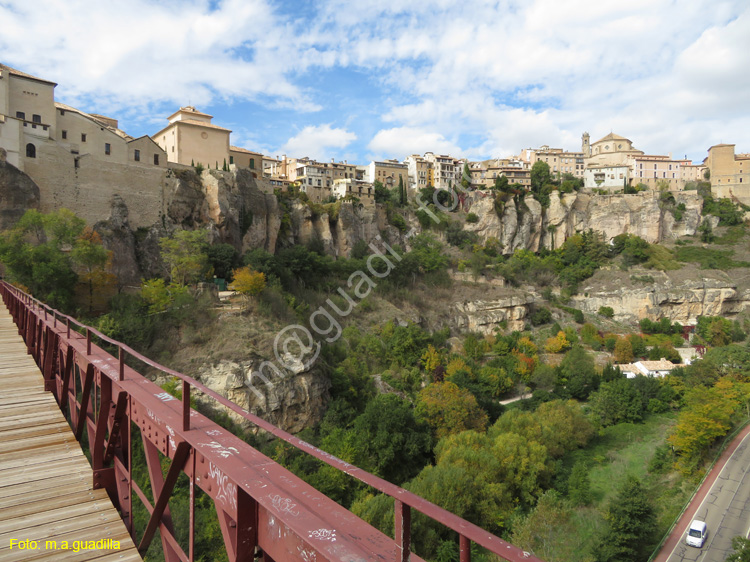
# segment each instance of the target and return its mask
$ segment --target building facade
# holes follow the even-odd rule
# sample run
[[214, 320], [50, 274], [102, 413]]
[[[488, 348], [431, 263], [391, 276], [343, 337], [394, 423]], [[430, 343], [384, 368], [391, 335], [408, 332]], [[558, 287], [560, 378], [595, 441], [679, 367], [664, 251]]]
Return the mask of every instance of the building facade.
[[199, 111], [193, 106], [181, 107], [177, 112], [168, 117], [169, 125], [152, 136], [166, 153], [169, 162], [187, 165], [196, 165], [200, 164], [207, 168], [223, 168], [224, 163], [229, 164], [230, 158], [230, 130], [219, 126], [212, 123], [212, 116]]

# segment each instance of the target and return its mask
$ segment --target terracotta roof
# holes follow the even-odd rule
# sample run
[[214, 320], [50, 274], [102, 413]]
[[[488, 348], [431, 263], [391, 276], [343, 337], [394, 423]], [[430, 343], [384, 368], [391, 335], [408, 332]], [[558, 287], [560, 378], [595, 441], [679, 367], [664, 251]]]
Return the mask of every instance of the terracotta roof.
[[200, 115], [205, 117], [212, 118], [213, 116], [202, 112], [198, 110], [193, 106], [185, 106], [181, 108], [167, 118], [170, 119], [179, 113], [183, 112], [184, 113], [189, 113], [197, 115]]
[[232, 131], [230, 130], [214, 124], [196, 120], [188, 119], [181, 119], [170, 124], [172, 125], [181, 123], [185, 124], [203, 127], [230, 132]]
[[671, 370], [678, 367], [670, 361], [663, 359], [656, 361], [643, 361], [639, 362], [642, 366], [650, 371], [658, 371]]
[[611, 133], [600, 139], [594, 143], [592, 144], [596, 144], [600, 142], [607, 141], [611, 141], [622, 140], [626, 141], [631, 142], [630, 139], [628, 139], [622, 136], [618, 135], [615, 134], [611, 132]]
[[44, 79], [37, 77], [0, 63], [0, 69], [7, 70], [11, 75], [15, 75], [21, 77], [38, 81], [51, 84], [55, 86], [57, 85], [57, 83]]
[[262, 153], [251, 151], [242, 147], [230, 146], [230, 151], [232, 151], [244, 153], [261, 155], [262, 157]]
[[133, 138], [124, 131], [112, 126], [106, 122], [99, 119], [95, 115], [89, 114], [71, 106], [58, 102], [54, 102], [55, 108], [71, 112], [76, 113], [98, 124], [98, 125], [119, 136], [126, 140], [129, 140]]

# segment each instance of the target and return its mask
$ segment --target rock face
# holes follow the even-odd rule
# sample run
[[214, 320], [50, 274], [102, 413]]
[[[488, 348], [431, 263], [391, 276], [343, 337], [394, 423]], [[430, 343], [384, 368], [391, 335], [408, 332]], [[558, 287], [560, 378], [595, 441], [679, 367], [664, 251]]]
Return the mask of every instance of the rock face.
[[11, 228], [28, 209], [40, 209], [40, 192], [39, 188], [30, 177], [6, 161], [6, 149], [0, 148], [0, 230]]
[[[556, 190], [550, 195], [550, 206], [543, 210], [540, 204], [528, 196], [520, 201], [511, 199], [498, 208], [492, 196], [483, 192], [472, 193], [467, 198], [467, 209], [477, 214], [480, 220], [476, 223], [466, 225], [466, 230], [476, 232], [482, 242], [494, 237], [501, 243], [503, 251], [507, 256], [520, 248], [536, 251], [541, 247], [551, 249], [560, 247], [566, 239], [575, 233], [591, 229], [602, 233], [607, 241], [619, 234], [626, 233], [638, 235], [651, 243], [674, 239], [680, 236], [694, 234], [700, 224], [703, 200], [696, 192], [672, 192], [676, 203], [669, 204], [661, 203], [657, 192], [645, 192], [633, 195], [593, 195], [584, 192], [560, 195]], [[681, 220], [676, 220], [671, 208], [680, 204], [686, 205]]]
[[655, 282], [647, 285], [637, 284], [633, 286], [629, 280], [621, 279], [619, 283], [607, 283], [613, 287], [592, 292], [590, 287], [582, 288], [582, 294], [573, 297], [571, 305], [588, 314], [596, 314], [601, 306], [609, 306], [615, 311], [615, 320], [626, 321], [638, 321], [641, 317], [656, 320], [665, 317], [683, 324], [695, 324], [698, 316], [722, 316], [730, 318], [750, 307], [750, 293], [737, 290], [737, 284], [721, 271], [701, 271], [700, 278], [690, 278], [678, 277], [681, 272], [649, 272]]
[[[312, 426], [321, 421], [330, 397], [328, 392], [330, 381], [315, 369], [298, 373], [282, 378], [269, 375], [271, 384], [259, 383], [255, 377], [253, 387], [261, 396], [247, 386], [248, 374], [258, 367], [255, 361], [237, 362], [223, 361], [217, 364], [205, 365], [197, 377], [204, 384], [250, 412], [259, 416], [286, 431], [293, 433]], [[235, 421], [242, 424], [245, 429], [253, 430], [257, 429], [244, 419], [230, 413]], [[209, 405], [215, 402], [211, 399], [204, 399]], [[196, 393], [198, 400], [202, 399], [201, 393]]]
[[452, 326], [462, 331], [478, 332], [487, 335], [494, 334], [495, 328], [500, 327], [500, 322], [507, 322], [507, 329], [523, 331], [528, 310], [528, 306], [536, 300], [532, 294], [527, 295], [515, 295], [493, 300], [486, 301], [480, 300], [455, 303]]

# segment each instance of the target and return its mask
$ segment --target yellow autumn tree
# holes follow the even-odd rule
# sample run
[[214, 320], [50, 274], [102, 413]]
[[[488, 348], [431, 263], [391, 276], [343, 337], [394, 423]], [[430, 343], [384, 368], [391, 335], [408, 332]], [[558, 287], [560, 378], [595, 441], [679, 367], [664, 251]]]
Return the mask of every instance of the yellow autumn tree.
[[429, 344], [427, 350], [423, 354], [421, 358], [422, 365], [427, 373], [432, 373], [441, 365], [442, 361], [441, 355], [439, 351], [431, 344]]
[[486, 413], [481, 409], [472, 393], [459, 387], [451, 382], [436, 382], [421, 390], [417, 399], [415, 411], [417, 418], [426, 422], [433, 429], [435, 436], [439, 439], [448, 435], [471, 429], [481, 431], [485, 430], [488, 420]]
[[229, 289], [239, 292], [245, 299], [247, 304], [251, 298], [258, 296], [264, 289], [266, 285], [265, 273], [252, 270], [247, 266], [233, 270], [233, 275], [234, 281], [229, 285]]
[[568, 341], [564, 332], [560, 330], [557, 335], [553, 337], [547, 338], [545, 345], [545, 350], [549, 353], [560, 353], [570, 348], [571, 346], [570, 342]]

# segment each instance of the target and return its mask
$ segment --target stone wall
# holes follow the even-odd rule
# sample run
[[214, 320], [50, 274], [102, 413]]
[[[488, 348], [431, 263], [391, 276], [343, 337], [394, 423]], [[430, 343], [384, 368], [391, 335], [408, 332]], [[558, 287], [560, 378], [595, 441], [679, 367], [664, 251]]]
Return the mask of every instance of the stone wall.
[[70, 209], [88, 223], [93, 224], [109, 215], [113, 196], [119, 195], [130, 210], [130, 223], [133, 228], [146, 227], [160, 222], [166, 211], [167, 180], [171, 174], [170, 170], [156, 166], [104, 162], [89, 155], [73, 155], [53, 141], [38, 142], [36, 159], [25, 159], [25, 171], [39, 187], [41, 199], [41, 211], [49, 212], [62, 208]]

